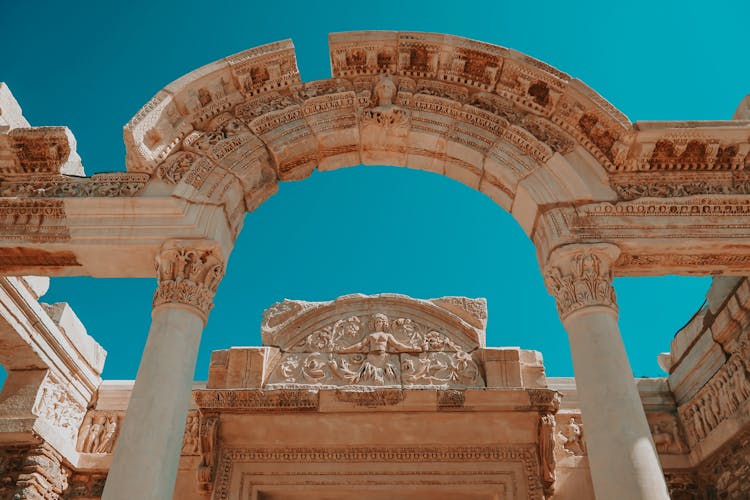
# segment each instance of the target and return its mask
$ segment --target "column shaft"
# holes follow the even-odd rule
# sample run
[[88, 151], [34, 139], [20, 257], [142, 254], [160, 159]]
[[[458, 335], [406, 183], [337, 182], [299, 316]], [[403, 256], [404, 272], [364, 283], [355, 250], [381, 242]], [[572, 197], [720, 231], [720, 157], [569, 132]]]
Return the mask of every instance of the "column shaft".
[[224, 265], [220, 250], [216, 243], [206, 240], [175, 240], [166, 242], [157, 258], [158, 285], [153, 304], [152, 323], [120, 436], [114, 451], [113, 460], [103, 494], [102, 500], [163, 500], [172, 498], [179, 462], [197, 355], [202, 331], [212, 305], [213, 297], [224, 272]]
[[569, 245], [556, 249], [550, 257], [544, 274], [550, 293], [556, 297], [558, 310], [569, 337], [593, 485], [597, 498], [625, 500], [667, 500], [669, 496], [657, 453], [618, 327], [616, 297], [612, 286], [613, 274], [611, 269], [620, 252], [618, 246], [603, 243], [586, 245]]
[[668, 492], [659, 460], [620, 334], [614, 312], [608, 308], [589, 307], [569, 316], [564, 323], [569, 336], [592, 479], [597, 498], [606, 499], [669, 499]]
[[178, 466], [184, 429], [191, 394], [192, 382], [204, 320], [189, 310], [178, 307], [163, 307], [153, 313], [153, 320], [122, 429], [114, 454], [103, 496], [103, 500], [158, 499], [172, 499]]

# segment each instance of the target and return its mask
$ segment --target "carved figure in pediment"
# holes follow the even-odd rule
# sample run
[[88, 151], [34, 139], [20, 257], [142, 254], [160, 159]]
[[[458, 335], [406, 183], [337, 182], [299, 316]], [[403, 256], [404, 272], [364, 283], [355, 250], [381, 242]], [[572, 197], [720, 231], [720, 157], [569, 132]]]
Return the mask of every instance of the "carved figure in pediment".
[[397, 340], [393, 334], [389, 333], [390, 321], [386, 315], [378, 313], [372, 317], [372, 324], [373, 332], [360, 341], [348, 347], [335, 349], [336, 354], [366, 354], [365, 358], [357, 371], [350, 370], [343, 360], [341, 360], [341, 367], [335, 359], [330, 360], [329, 365], [332, 371], [342, 378], [348, 380], [352, 383], [359, 383], [363, 381], [371, 381], [381, 385], [388, 381], [396, 383], [398, 379], [398, 373], [396, 369], [390, 362], [389, 353], [404, 353], [421, 352], [423, 348], [408, 345]]

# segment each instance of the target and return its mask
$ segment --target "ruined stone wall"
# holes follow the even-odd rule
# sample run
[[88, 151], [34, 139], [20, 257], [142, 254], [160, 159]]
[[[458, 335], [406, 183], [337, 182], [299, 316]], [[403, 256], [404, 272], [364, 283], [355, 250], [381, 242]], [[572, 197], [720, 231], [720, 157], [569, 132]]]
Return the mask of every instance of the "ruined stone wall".
[[707, 499], [745, 499], [750, 498], [750, 431], [738, 438], [704, 465], [698, 474]]

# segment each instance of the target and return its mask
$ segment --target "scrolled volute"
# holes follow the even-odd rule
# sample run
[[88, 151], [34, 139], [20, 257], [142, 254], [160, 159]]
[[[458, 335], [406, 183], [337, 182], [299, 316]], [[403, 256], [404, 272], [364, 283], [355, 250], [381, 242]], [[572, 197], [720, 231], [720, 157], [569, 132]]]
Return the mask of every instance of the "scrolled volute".
[[156, 259], [156, 264], [158, 283], [153, 302], [154, 309], [169, 304], [179, 304], [193, 309], [206, 321], [208, 314], [213, 306], [213, 297], [224, 274], [224, 261], [221, 250], [215, 242], [208, 240], [173, 240], [164, 244], [161, 251]]
[[551, 255], [545, 268], [545, 283], [550, 294], [556, 298], [557, 309], [561, 319], [565, 320], [570, 314], [585, 307], [594, 306], [602, 306], [610, 308], [616, 313], [617, 309], [616, 296], [612, 284], [613, 278], [612, 265], [619, 255], [620, 251], [617, 246], [605, 243], [585, 245], [568, 245], [555, 250]]

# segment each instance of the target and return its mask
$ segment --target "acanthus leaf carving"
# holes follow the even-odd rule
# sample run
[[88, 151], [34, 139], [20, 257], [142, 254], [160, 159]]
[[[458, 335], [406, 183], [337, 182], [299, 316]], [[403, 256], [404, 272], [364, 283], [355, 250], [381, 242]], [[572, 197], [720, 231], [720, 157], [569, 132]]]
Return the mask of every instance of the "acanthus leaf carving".
[[213, 304], [213, 297], [224, 274], [224, 264], [220, 250], [215, 243], [204, 240], [173, 240], [165, 243], [157, 259], [158, 286], [154, 296], [153, 307], [155, 308], [169, 304], [180, 304], [194, 309], [205, 321]]
[[545, 282], [550, 293], [555, 297], [559, 315], [563, 320], [572, 313], [582, 308], [590, 306], [604, 306], [617, 311], [615, 291], [612, 285], [613, 275], [611, 267], [619, 253], [619, 249], [613, 245], [605, 244], [593, 245], [570, 245], [559, 250], [552, 256], [545, 270]]

